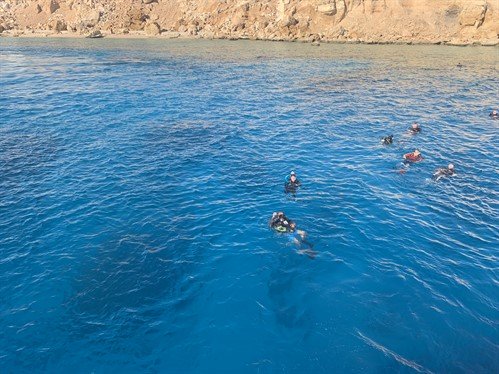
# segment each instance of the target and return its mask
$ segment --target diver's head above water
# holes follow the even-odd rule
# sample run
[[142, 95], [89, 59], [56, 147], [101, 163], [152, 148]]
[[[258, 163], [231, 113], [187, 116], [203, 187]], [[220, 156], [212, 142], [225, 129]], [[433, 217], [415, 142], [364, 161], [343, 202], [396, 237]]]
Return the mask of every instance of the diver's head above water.
[[285, 218], [284, 212], [280, 211], [278, 212], [274, 212], [272, 215], [272, 222], [286, 222], [287, 218], [286, 216]]
[[421, 153], [418, 149], [415, 149], [414, 152], [403, 155], [404, 163], [411, 162], [418, 162], [422, 160], [423, 159]]
[[419, 132], [421, 131], [421, 127], [418, 123], [414, 122], [411, 126], [409, 130], [414, 134]]
[[392, 144], [393, 142], [393, 135], [388, 136], [382, 138], [382, 143], [385, 144]]

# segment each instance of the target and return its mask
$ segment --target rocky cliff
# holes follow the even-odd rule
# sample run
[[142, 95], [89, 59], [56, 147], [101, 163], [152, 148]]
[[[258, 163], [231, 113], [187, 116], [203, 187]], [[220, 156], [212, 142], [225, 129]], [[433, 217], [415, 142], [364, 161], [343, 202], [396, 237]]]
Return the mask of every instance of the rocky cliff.
[[494, 45], [498, 44], [499, 24], [499, 0], [259, 0], [45, 0], [0, 0], [0, 31], [4, 34], [53, 34], [57, 33], [83, 35], [99, 29], [104, 35], [119, 34], [140, 34], [152, 36], [182, 36], [212, 38], [242, 38], [274, 40], [337, 41], [342, 42], [391, 43], [401, 42], [475, 44]]

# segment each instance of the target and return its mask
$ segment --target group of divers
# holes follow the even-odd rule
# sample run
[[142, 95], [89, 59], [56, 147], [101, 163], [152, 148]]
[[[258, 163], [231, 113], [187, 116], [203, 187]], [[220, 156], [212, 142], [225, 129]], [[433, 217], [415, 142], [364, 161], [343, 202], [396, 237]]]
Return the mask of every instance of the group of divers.
[[[307, 240], [307, 234], [305, 231], [298, 229], [296, 223], [290, 219], [281, 211], [277, 212], [274, 212], [269, 222], [269, 227], [277, 233], [286, 235], [289, 239], [292, 242], [296, 245], [298, 253], [307, 255], [312, 258], [315, 257], [316, 253], [313, 249], [313, 244]], [[284, 193], [296, 194], [302, 183], [299, 181], [295, 172], [293, 170], [286, 178], [284, 186]]]
[[[286, 235], [297, 247], [298, 253], [307, 255], [312, 258], [316, 256], [316, 252], [313, 249], [313, 245], [307, 239], [307, 234], [305, 231], [298, 229], [296, 223], [290, 219], [281, 211], [273, 213], [268, 226], [277, 233]], [[295, 172], [293, 170], [286, 178], [284, 186], [285, 193], [295, 194], [301, 186], [301, 182], [299, 181]], [[437, 181], [444, 177], [449, 177], [455, 175], [455, 166], [451, 163], [446, 167], [442, 167], [437, 169], [432, 176], [433, 180]], [[403, 155], [403, 165], [405, 166], [422, 161], [423, 157], [418, 149], [413, 150], [415, 151]], [[410, 135], [417, 135], [423, 130], [419, 123], [413, 123], [409, 129]], [[389, 145], [393, 143], [393, 135], [382, 137], [381, 142], [384, 145]], [[490, 119], [499, 120], [499, 111], [493, 110], [489, 115]], [[402, 168], [398, 173], [405, 173], [406, 169]]]

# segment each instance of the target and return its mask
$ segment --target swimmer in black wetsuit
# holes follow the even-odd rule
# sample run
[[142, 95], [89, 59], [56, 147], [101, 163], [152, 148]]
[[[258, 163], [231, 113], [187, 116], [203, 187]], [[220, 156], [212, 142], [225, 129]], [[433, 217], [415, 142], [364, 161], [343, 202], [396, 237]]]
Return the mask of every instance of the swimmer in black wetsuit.
[[281, 233], [289, 233], [294, 232], [295, 228], [296, 228], [296, 224], [285, 216], [283, 212], [274, 212], [269, 222], [269, 226], [274, 230]]
[[499, 112], [496, 110], [492, 110], [489, 115], [490, 118], [491, 116], [491, 119], [497, 119], [495, 120], [499, 119]]
[[417, 122], [413, 123], [409, 129], [410, 133], [413, 135], [415, 135], [421, 132], [422, 128], [421, 127]]
[[436, 181], [443, 177], [453, 176], [455, 173], [455, 169], [453, 163], [449, 164], [447, 168], [441, 168], [437, 169], [435, 173], [433, 175], [433, 179]]
[[283, 212], [274, 212], [269, 222], [269, 226], [275, 231], [279, 233], [286, 234], [289, 238], [297, 247], [297, 252], [301, 254], [305, 254], [312, 258], [316, 256], [317, 253], [313, 250], [313, 244], [312, 244], [306, 240], [307, 234], [304, 230], [298, 230], [295, 222], [286, 217]]
[[296, 193], [298, 189], [301, 185], [301, 183], [297, 178], [295, 171], [291, 171], [290, 175], [287, 177], [285, 183], [284, 187], [285, 193], [292, 193], [292, 194]]
[[381, 141], [383, 145], [388, 145], [393, 143], [393, 135], [391, 135], [389, 136], [383, 137]]

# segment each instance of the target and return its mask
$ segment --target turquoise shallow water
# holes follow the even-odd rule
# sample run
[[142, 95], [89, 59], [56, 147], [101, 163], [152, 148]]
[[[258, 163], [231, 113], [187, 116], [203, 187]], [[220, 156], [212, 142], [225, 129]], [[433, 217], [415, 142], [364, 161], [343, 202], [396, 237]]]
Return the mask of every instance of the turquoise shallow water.
[[[3, 372], [75, 372], [260, 373], [403, 372], [490, 373], [499, 371], [498, 295], [499, 123], [488, 118], [489, 111], [498, 107], [498, 49], [407, 46], [321, 45], [240, 41], [1, 39], [0, 50], [0, 357]], [[267, 220], [275, 210], [283, 210], [305, 230], [319, 255], [314, 259], [297, 254], [294, 244], [267, 229]], [[284, 176], [293, 168], [304, 185], [294, 198], [283, 193]], [[402, 155], [419, 147], [425, 160], [398, 175]], [[453, 161], [458, 175], [438, 182], [431, 181], [432, 171]], [[411, 138], [405, 131], [413, 121], [421, 122], [424, 132]], [[379, 138], [394, 133], [394, 145], [383, 148]]]

